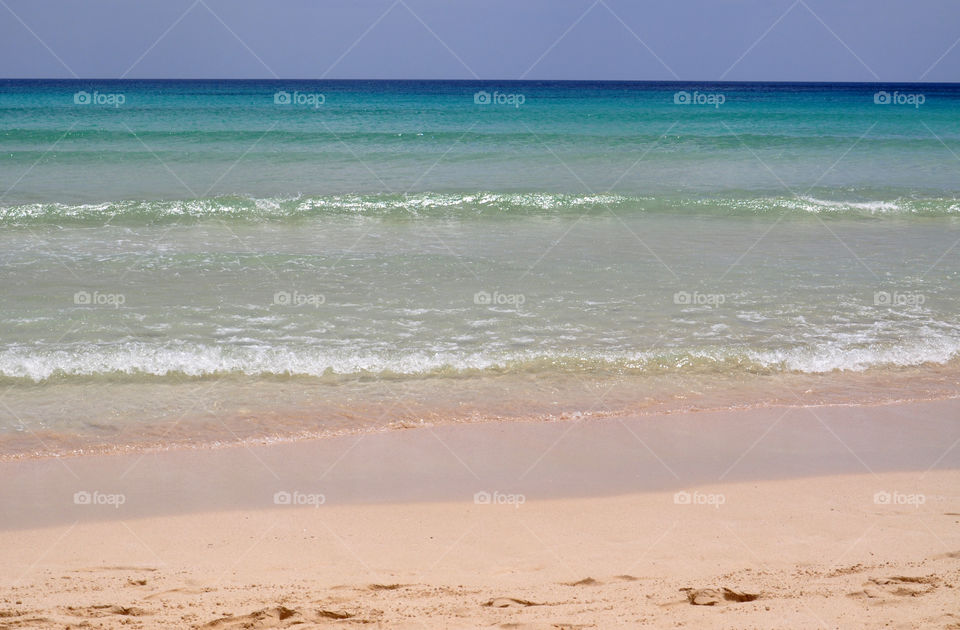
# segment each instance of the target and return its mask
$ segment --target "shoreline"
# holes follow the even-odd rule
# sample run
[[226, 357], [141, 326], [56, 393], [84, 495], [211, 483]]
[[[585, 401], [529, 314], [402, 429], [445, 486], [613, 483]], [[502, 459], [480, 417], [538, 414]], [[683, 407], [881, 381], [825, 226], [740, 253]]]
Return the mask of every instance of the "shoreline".
[[[281, 491], [323, 494], [331, 504], [463, 501], [479, 491], [523, 493], [533, 499], [615, 495], [666, 490], [705, 483], [774, 480], [838, 474], [897, 472], [960, 467], [960, 397], [944, 400], [870, 406], [775, 407], [631, 417], [583, 418], [551, 422], [488, 422], [441, 425], [286, 442], [231, 445], [222, 448], [176, 449], [0, 462], [0, 505], [6, 506], [3, 528], [79, 520], [135, 518], [168, 514], [271, 507], [273, 494]], [[79, 491], [124, 494], [128, 499], [120, 510], [75, 505], [70, 498]]]
[[0, 628], [26, 628], [98, 624], [112, 628], [319, 628], [331, 623], [370, 623], [392, 628], [465, 627], [561, 628], [686, 626], [711, 629], [751, 627], [956, 627], [960, 558], [960, 398], [943, 401], [862, 407], [763, 409], [548, 423], [481, 423], [240, 448], [95, 456], [0, 463], [0, 564]]
[[849, 402], [783, 402], [775, 400], [760, 400], [729, 406], [696, 406], [675, 408], [656, 406], [644, 409], [610, 409], [563, 411], [525, 415], [471, 414], [445, 421], [441, 419], [399, 419], [383, 425], [365, 425], [349, 428], [291, 431], [279, 434], [256, 434], [240, 437], [223, 424], [225, 429], [235, 439], [183, 438], [172, 440], [167, 435], [181, 420], [174, 421], [170, 427], [152, 442], [106, 443], [74, 448], [51, 448], [33, 429], [24, 431], [30, 438], [44, 446], [44, 450], [0, 452], [0, 464], [38, 460], [164, 453], [174, 451], [211, 451], [225, 449], [287, 444], [388, 433], [413, 429], [510, 423], [559, 423], [624, 418], [662, 418], [696, 414], [723, 413], [736, 413], [767, 409], [784, 409], [867, 408], [960, 400], [960, 393], [928, 393], [922, 395], [882, 399], [857, 400]]

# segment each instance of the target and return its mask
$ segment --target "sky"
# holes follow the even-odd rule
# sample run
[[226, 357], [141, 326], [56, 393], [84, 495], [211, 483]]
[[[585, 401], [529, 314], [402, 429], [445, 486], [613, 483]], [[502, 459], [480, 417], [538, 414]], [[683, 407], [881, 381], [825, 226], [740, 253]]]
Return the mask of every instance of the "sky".
[[960, 2], [954, 0], [211, 0], [0, 0], [0, 78], [210, 78], [527, 79], [960, 82]]

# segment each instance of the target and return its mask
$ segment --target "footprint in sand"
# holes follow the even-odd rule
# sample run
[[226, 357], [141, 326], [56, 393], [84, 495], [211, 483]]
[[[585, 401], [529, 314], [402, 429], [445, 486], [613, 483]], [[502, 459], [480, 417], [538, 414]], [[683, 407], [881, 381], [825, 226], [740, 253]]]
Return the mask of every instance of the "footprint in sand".
[[871, 599], [881, 599], [889, 597], [916, 597], [932, 592], [937, 588], [939, 581], [935, 576], [901, 576], [873, 578], [863, 584], [864, 590], [848, 593], [848, 597]]
[[759, 591], [752, 591], [723, 587], [720, 589], [714, 589], [710, 588], [702, 589], [685, 588], [680, 590], [687, 592], [688, 601], [691, 605], [706, 606], [713, 606], [726, 602], [749, 602], [758, 599], [761, 595]]
[[[298, 626], [311, 627], [304, 624], [316, 623], [324, 621], [353, 619], [357, 616], [351, 612], [323, 609], [317, 610], [314, 614], [306, 613], [280, 605], [279, 606], [263, 609], [244, 615], [222, 617], [204, 624], [202, 628], [229, 630], [234, 629], [255, 630], [271, 628], [284, 628]], [[361, 623], [370, 623], [370, 620], [356, 619]]]
[[305, 622], [300, 612], [283, 606], [279, 606], [252, 612], [246, 615], [223, 617], [204, 624], [201, 628], [241, 628], [253, 630], [263, 628], [280, 628], [295, 624], [299, 625]]

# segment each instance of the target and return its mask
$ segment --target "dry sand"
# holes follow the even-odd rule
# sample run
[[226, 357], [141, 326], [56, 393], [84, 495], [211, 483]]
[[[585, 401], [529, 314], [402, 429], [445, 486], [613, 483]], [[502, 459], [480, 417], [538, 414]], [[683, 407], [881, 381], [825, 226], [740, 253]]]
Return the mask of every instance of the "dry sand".
[[[502, 424], [438, 427], [286, 445], [0, 463], [0, 628], [257, 628], [280, 627], [498, 628], [661, 627], [731, 628], [960, 628], [960, 405], [955, 401], [865, 408], [761, 409], [743, 412], [537, 424]], [[274, 504], [276, 493], [290, 492], [291, 503], [325, 500], [317, 506]]]

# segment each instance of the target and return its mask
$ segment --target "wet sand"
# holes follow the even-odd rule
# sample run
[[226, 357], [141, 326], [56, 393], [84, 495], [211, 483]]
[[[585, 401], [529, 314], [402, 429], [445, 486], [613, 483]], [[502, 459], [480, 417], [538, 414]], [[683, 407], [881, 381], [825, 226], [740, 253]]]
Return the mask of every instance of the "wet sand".
[[221, 627], [309, 627], [367, 622], [387, 627], [708, 627], [956, 627], [960, 622], [960, 400], [867, 407], [776, 408], [621, 419], [441, 426], [287, 444], [20, 461], [0, 464], [0, 519], [0, 627]]

